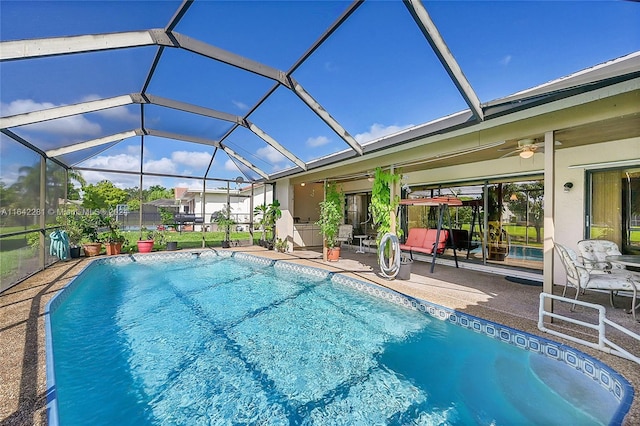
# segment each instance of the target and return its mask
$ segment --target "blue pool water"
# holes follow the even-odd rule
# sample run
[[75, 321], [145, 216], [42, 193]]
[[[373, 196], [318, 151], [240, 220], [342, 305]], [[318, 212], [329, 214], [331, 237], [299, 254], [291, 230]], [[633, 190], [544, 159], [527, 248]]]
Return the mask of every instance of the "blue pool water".
[[440, 319], [418, 309], [412, 309], [374, 295], [321, 275], [310, 275], [292, 267], [274, 267], [234, 258], [213, 256], [157, 262], [128, 262], [90, 265], [52, 309], [49, 320], [52, 340], [53, 360], [57, 414], [61, 425], [228, 424], [302, 425], [445, 424], [513, 425], [518, 424], [607, 424], [619, 414], [619, 401], [596, 381], [561, 362]]

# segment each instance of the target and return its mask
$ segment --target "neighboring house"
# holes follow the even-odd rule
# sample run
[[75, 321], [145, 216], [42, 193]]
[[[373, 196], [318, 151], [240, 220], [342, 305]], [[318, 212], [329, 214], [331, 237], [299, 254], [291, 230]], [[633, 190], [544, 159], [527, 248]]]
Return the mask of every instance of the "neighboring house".
[[223, 210], [228, 203], [231, 209], [231, 217], [237, 224], [236, 230], [249, 231], [252, 220], [252, 209], [263, 204], [270, 204], [273, 200], [273, 193], [271, 185], [260, 185], [253, 185], [253, 198], [251, 185], [236, 189], [218, 188], [205, 189], [204, 193], [201, 188], [194, 189], [176, 187], [175, 191], [180, 213], [193, 214], [197, 217], [203, 218], [203, 225], [196, 225], [193, 229], [197, 231], [201, 230], [204, 225], [206, 230], [216, 230], [216, 225], [212, 223], [212, 214]]

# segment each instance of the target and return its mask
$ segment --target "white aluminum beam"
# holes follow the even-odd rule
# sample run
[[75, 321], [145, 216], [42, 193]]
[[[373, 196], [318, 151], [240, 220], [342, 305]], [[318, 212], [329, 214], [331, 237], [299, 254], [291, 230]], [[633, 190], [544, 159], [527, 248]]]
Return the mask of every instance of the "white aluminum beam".
[[243, 157], [235, 152], [230, 148], [226, 146], [221, 146], [221, 149], [231, 157], [233, 157], [239, 161], [247, 167], [251, 169], [261, 176], [266, 180], [268, 180], [269, 176], [259, 168], [251, 163]]
[[127, 105], [133, 103], [131, 95], [122, 95], [122, 96], [85, 102], [77, 104], [62, 106], [5, 117], [0, 118], [0, 129], [5, 129], [71, 116], [80, 114], [93, 112], [105, 109]]
[[0, 43], [0, 62], [5, 61], [70, 54], [123, 48], [156, 45], [174, 45], [163, 30], [146, 30], [140, 31], [61, 37], [8, 41]]
[[290, 77], [292, 89], [305, 104], [314, 112], [339, 136], [359, 155], [363, 155], [362, 147], [323, 107], [292, 77]]
[[220, 148], [220, 144], [218, 141], [214, 140], [181, 134], [151, 129], [145, 128], [143, 130], [144, 134], [159, 137], [181, 141], [193, 142], [194, 143], [212, 146]]
[[484, 121], [484, 114], [480, 104], [480, 101], [449, 49], [434, 23], [420, 0], [404, 0], [405, 4], [414, 18], [418, 25], [445, 69], [475, 116], [480, 121]]
[[146, 103], [183, 111], [235, 123], [241, 125], [245, 124], [244, 123], [243, 117], [199, 106], [152, 95], [148, 94], [132, 94], [131, 96], [134, 102], [142, 104]]
[[246, 122], [249, 129], [250, 130], [259, 137], [299, 167], [306, 171], [308, 166], [301, 160], [265, 132], [253, 123], [252, 123], [247, 120]]
[[141, 135], [142, 131], [138, 129], [127, 131], [95, 139], [82, 142], [56, 149], [49, 150], [45, 152], [47, 157], [55, 157], [86, 149], [122, 140], [132, 137]]
[[290, 88], [285, 72], [260, 63], [214, 46], [188, 37], [178, 33], [172, 32], [171, 35], [178, 43], [179, 47], [192, 52], [205, 56], [262, 76], [276, 81], [285, 86]]

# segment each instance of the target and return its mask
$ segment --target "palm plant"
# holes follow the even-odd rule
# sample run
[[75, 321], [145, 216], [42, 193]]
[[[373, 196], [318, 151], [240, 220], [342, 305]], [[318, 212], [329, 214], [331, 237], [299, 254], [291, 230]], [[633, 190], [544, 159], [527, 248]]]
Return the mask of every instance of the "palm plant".
[[254, 208], [255, 223], [260, 227], [261, 231], [261, 238], [260, 240], [262, 246], [266, 240], [266, 229], [265, 227], [268, 208], [266, 204], [262, 204]]

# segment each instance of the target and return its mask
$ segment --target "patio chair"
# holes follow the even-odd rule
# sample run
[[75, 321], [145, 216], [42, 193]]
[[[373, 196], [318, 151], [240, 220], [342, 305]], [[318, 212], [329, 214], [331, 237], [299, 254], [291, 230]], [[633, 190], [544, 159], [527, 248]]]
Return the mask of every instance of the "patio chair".
[[[611, 306], [615, 307], [613, 297], [615, 292], [622, 290], [633, 291], [632, 307], [632, 311], [635, 321], [635, 305], [637, 294], [637, 284], [640, 280], [638, 276], [631, 272], [609, 274], [605, 273], [594, 273], [590, 274], [586, 267], [581, 263], [575, 251], [555, 242], [554, 247], [560, 258], [566, 272], [566, 281], [562, 296], [565, 297], [568, 286], [576, 287], [576, 292], [575, 299], [577, 300], [580, 293], [584, 294], [585, 290], [592, 289], [606, 290], [610, 292], [610, 300]], [[574, 303], [572, 310], [576, 307]]]
[[366, 246], [366, 252], [370, 252], [372, 248], [377, 251], [377, 239], [382, 237], [379, 235], [377, 236], [369, 235], [369, 238], [362, 240], [362, 245]]
[[607, 256], [616, 255], [621, 255], [618, 245], [614, 242], [600, 239], [586, 239], [578, 242], [577, 247], [582, 259], [582, 262], [589, 273], [605, 273], [620, 272], [620, 270], [625, 270], [625, 266], [621, 264], [608, 262], [606, 259]]
[[338, 236], [336, 239], [336, 241], [349, 243], [347, 244], [351, 245], [352, 244], [353, 236], [353, 225], [346, 224], [344, 225], [340, 225], [339, 228]]

